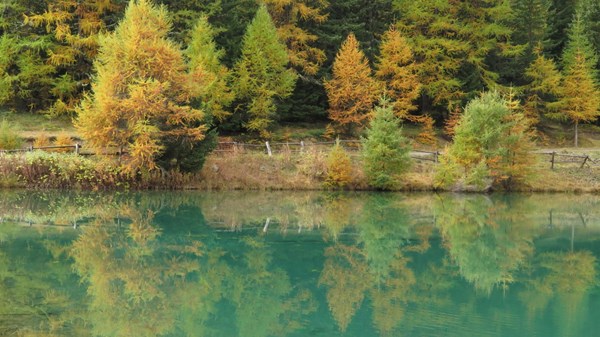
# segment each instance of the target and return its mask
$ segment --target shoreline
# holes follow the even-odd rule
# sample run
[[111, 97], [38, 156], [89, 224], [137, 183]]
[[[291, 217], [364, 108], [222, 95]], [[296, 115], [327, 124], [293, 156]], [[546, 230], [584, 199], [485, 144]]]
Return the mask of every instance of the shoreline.
[[[327, 188], [324, 183], [327, 172], [326, 162], [327, 152], [312, 151], [299, 155], [285, 153], [269, 156], [257, 153], [241, 153], [222, 155], [212, 154], [208, 156], [202, 169], [198, 173], [164, 172], [156, 172], [145, 177], [127, 175], [112, 163], [73, 155], [41, 152], [30, 156], [0, 156], [0, 189], [55, 190], [127, 191], [160, 190], [233, 191], [362, 191], [373, 192], [382, 191], [370, 187], [367, 183], [358, 156], [352, 155], [352, 174], [347, 186], [342, 189]], [[466, 189], [461, 190], [440, 188], [434, 185], [435, 163], [415, 160], [413, 166], [407, 173], [400, 177], [398, 187], [385, 192], [444, 192], [493, 194], [510, 192], [527, 193], [555, 193], [596, 194], [600, 193], [600, 167], [591, 166], [582, 168], [571, 165], [563, 165], [552, 170], [542, 161], [533, 169], [534, 175], [529, 184], [508, 191], [502, 190], [485, 191]]]

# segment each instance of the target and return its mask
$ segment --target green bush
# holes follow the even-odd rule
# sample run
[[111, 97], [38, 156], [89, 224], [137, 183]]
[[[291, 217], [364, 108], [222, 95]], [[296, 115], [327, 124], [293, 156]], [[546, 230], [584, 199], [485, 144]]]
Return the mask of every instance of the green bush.
[[5, 120], [0, 121], [0, 149], [8, 150], [13, 149], [17, 149], [21, 147], [22, 142], [17, 132], [15, 131], [16, 127], [12, 124]]

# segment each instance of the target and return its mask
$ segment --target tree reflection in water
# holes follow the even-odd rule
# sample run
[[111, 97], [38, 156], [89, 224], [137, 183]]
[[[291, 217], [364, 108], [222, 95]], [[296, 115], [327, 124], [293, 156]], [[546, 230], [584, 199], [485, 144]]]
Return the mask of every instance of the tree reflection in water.
[[[470, 331], [492, 329], [506, 335], [528, 335], [541, 330], [547, 335], [587, 335], [594, 325], [593, 314], [600, 307], [593, 294], [598, 291], [597, 259], [594, 247], [600, 235], [600, 197], [514, 196], [329, 193], [183, 193], [77, 194], [14, 192], [1, 191], [0, 216], [5, 223], [0, 227], [0, 334], [23, 336], [275, 336], [314, 334], [360, 336], [378, 334], [382, 336], [427, 335], [441, 326], [447, 336], [461, 336]], [[500, 317], [511, 325], [495, 323]]]

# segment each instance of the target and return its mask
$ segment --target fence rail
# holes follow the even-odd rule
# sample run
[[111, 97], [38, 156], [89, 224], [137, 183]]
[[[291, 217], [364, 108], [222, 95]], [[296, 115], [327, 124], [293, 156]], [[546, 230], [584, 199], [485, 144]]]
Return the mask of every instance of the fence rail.
[[[213, 152], [217, 154], [230, 153], [234, 153], [248, 151], [262, 152], [271, 156], [275, 153], [301, 153], [310, 148], [320, 148], [327, 149], [337, 141], [307, 142], [302, 141], [296, 142], [266, 142], [262, 143], [219, 142]], [[555, 151], [534, 151], [530, 153], [549, 157], [547, 161], [550, 163], [550, 168], [553, 169], [559, 164], [577, 164], [581, 168], [600, 165], [600, 160], [595, 160], [586, 154], [575, 154], [559, 153]], [[47, 151], [49, 150], [72, 149], [75, 154], [86, 156], [93, 156], [98, 154], [91, 152], [82, 152], [83, 145], [77, 143], [73, 145], [35, 147], [31, 145], [26, 148], [18, 149], [4, 150], [0, 149], [0, 154], [5, 153], [16, 153], [31, 152], [37, 150]], [[440, 151], [412, 150], [410, 153], [411, 158], [422, 161], [430, 161], [435, 163], [439, 162]], [[358, 152], [361, 148], [361, 140], [340, 140], [338, 141], [348, 152]], [[103, 155], [113, 155], [120, 156], [128, 153], [118, 149], [113, 152], [107, 152]]]

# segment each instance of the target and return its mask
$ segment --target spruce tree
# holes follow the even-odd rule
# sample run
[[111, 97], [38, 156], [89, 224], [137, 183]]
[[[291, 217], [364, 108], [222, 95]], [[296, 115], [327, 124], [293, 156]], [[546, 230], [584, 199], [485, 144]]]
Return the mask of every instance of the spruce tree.
[[[97, 75], [92, 84], [93, 93], [85, 98], [80, 107], [76, 127], [89, 145], [99, 151], [115, 147], [125, 150], [129, 157], [126, 168], [133, 172], [150, 170], [157, 167], [156, 161], [160, 161], [163, 167], [179, 167], [183, 169], [196, 170], [200, 168], [205, 150], [200, 145], [205, 136], [206, 127], [202, 122], [205, 114], [189, 105], [193, 95], [182, 51], [167, 38], [171, 26], [165, 7], [158, 7], [145, 0], [134, 0], [129, 3], [124, 17], [113, 33], [104, 36], [100, 39], [98, 57], [94, 65]], [[194, 156], [196, 165], [181, 166], [182, 161], [186, 161]], [[202, 153], [194, 153], [197, 149]]]
[[394, 115], [393, 109], [389, 102], [382, 100], [379, 105], [374, 111], [369, 126], [366, 131], [366, 137], [361, 139], [363, 148], [362, 153], [365, 174], [370, 185], [378, 189], [391, 189], [398, 185], [400, 175], [409, 169], [411, 162], [409, 154], [411, 147], [407, 138], [403, 136], [400, 124], [400, 119]]
[[333, 67], [332, 78], [325, 83], [329, 104], [329, 117], [333, 124], [332, 126], [336, 132], [347, 135], [354, 134], [363, 127], [367, 120], [375, 99], [378, 95], [380, 90], [379, 85], [372, 76], [372, 71], [364, 54], [360, 49], [359, 44], [354, 34], [349, 34], [346, 40], [342, 45], [336, 56]]
[[191, 40], [185, 52], [188, 60], [188, 67], [192, 77], [192, 90], [195, 90], [194, 96], [200, 99], [202, 109], [208, 114], [221, 122], [232, 113], [228, 109], [234, 98], [234, 94], [229, 87], [230, 73], [228, 69], [220, 63], [223, 56], [223, 51], [218, 48], [214, 40], [215, 33], [206, 16], [201, 16], [197, 22], [191, 33]]
[[235, 66], [235, 72], [236, 80], [234, 88], [240, 100], [237, 109], [242, 111], [245, 115], [242, 119], [245, 128], [252, 132], [257, 132], [264, 138], [269, 137], [269, 128], [276, 117], [278, 99], [283, 99], [289, 96], [293, 90], [296, 77], [294, 71], [288, 68], [289, 59], [285, 45], [278, 39], [277, 32], [266, 7], [262, 5], [257, 12], [255, 17], [247, 29], [242, 46], [242, 56]]
[[574, 146], [578, 147], [578, 127], [580, 122], [590, 122], [595, 121], [600, 114], [600, 91], [598, 87], [597, 73], [594, 67], [597, 63], [597, 56], [586, 34], [580, 12], [578, 12], [569, 30], [569, 39], [563, 55], [564, 73], [565, 71], [561, 104], [562, 109], [568, 118], [574, 123], [575, 129]]

